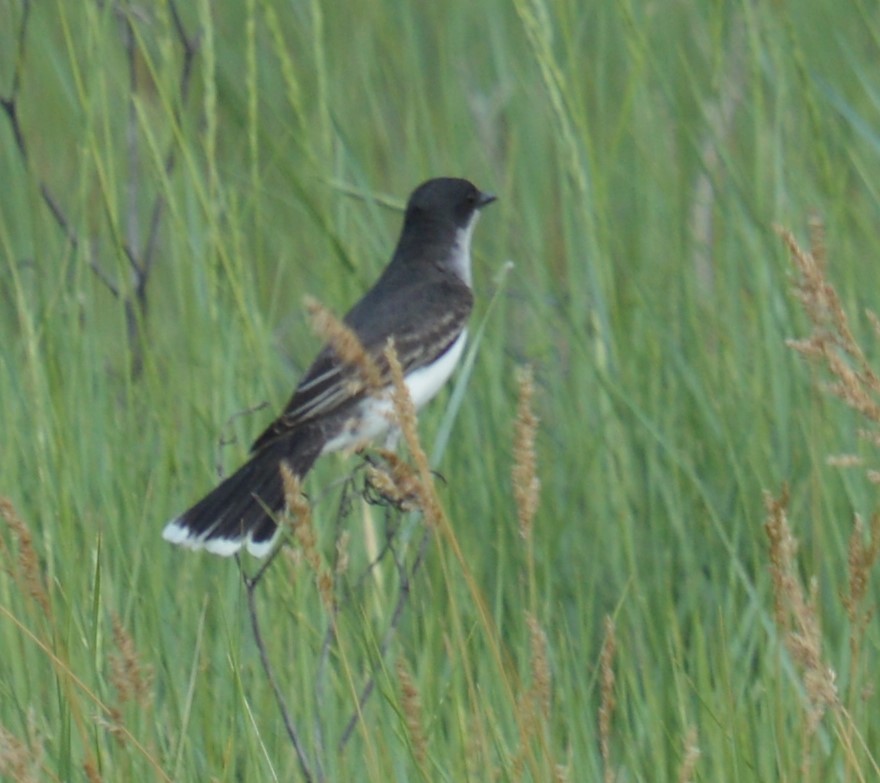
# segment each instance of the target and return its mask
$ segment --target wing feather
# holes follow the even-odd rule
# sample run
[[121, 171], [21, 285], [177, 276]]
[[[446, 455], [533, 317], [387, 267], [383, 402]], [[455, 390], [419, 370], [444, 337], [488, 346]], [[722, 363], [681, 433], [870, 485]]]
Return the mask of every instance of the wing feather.
[[[465, 327], [473, 304], [470, 288], [454, 276], [445, 275], [439, 279], [429, 277], [409, 286], [397, 287], [389, 298], [385, 292], [378, 302], [373, 296], [378, 284], [348, 313], [344, 320], [359, 338], [365, 350], [377, 365], [382, 384], [390, 384], [390, 370], [383, 354], [389, 338], [393, 338], [405, 374], [432, 362], [449, 348]], [[366, 383], [356, 367], [340, 361], [329, 346], [325, 346], [307, 371], [281, 415], [255, 440], [251, 451], [256, 451], [307, 422], [332, 414], [358, 402], [366, 394]], [[378, 306], [383, 309], [383, 317], [377, 319], [371, 309]]]

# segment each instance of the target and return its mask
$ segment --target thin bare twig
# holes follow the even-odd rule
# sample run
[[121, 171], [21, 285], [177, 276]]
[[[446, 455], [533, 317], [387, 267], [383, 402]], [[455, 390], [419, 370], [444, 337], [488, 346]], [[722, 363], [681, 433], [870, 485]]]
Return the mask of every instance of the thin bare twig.
[[338, 743], [338, 751], [342, 752], [353, 734], [354, 730], [362, 716], [364, 708], [375, 688], [377, 672], [386, 655], [398, 628], [410, 595], [411, 583], [423, 562], [431, 532], [430, 528], [426, 526], [423, 532], [416, 557], [408, 574], [395, 555], [395, 562], [398, 567], [400, 583], [398, 598], [387, 628], [379, 647], [379, 662], [368, 678], [361, 691], [355, 708]]
[[[8, 96], [0, 98], [0, 105], [7, 117], [18, 150], [26, 169], [30, 169], [30, 156], [29, 149], [19, 116], [18, 103], [21, 89], [23, 66], [25, 60], [27, 31], [30, 18], [31, 3], [27, 0], [22, 1], [22, 15], [16, 40], [16, 53], [11, 90]], [[80, 240], [60, 204], [44, 180], [39, 179], [37, 183], [40, 195], [71, 248], [75, 251], [81, 246]], [[118, 286], [99, 264], [93, 252], [89, 251], [87, 258], [90, 268], [115, 298], [120, 298], [120, 291]]]
[[[321, 647], [320, 657], [315, 679], [314, 696], [314, 701], [319, 718], [316, 722], [315, 731], [317, 750], [319, 757], [324, 755], [325, 744], [323, 726], [323, 722], [320, 718], [320, 707], [324, 702], [324, 694], [325, 674], [332, 645], [337, 636], [337, 621], [341, 606], [340, 601], [336, 600], [333, 606], [332, 614], [328, 621]], [[340, 537], [343, 520], [350, 515], [352, 508], [352, 494], [356, 473], [361, 468], [357, 468], [347, 476], [342, 488], [340, 500], [337, 511], [335, 525], [336, 533], [334, 537], [337, 542]], [[334, 558], [333, 571], [338, 573], [338, 562], [339, 552], [337, 548]]]
[[17, 51], [15, 61], [11, 91], [9, 98], [0, 98], [0, 104], [9, 118], [16, 144], [23, 158], [27, 163], [27, 148], [17, 116], [17, 107], [16, 100], [20, 91], [25, 49], [25, 40], [31, 6], [29, 0], [22, 0], [22, 15], [16, 40]]
[[[176, 33], [179, 41], [183, 48], [183, 60], [179, 85], [180, 105], [187, 103], [190, 90], [193, 65], [200, 43], [200, 33], [188, 36], [179, 14], [176, 3], [172, 2], [169, 7]], [[142, 276], [148, 277], [156, 258], [158, 230], [166, 203], [164, 196], [160, 193], [155, 198], [151, 213], [148, 235], [142, 257]], [[174, 170], [176, 163], [177, 147], [171, 144], [165, 157], [164, 167], [166, 175], [170, 175]], [[180, 106], [175, 106], [173, 117], [175, 124], [180, 124]]]
[[246, 589], [248, 610], [251, 621], [252, 630], [263, 668], [273, 692], [284, 722], [285, 728], [297, 755], [301, 770], [306, 783], [310, 783], [314, 780], [304, 746], [295, 727], [289, 710], [273, 669], [261, 631], [257, 612], [255, 594], [256, 588], [269, 565], [274, 560], [274, 555], [267, 563], [263, 565], [254, 578], [249, 578], [241, 571]]
[[238, 442], [237, 438], [234, 434], [228, 435], [226, 433], [237, 419], [254, 414], [269, 407], [268, 400], [235, 412], [227, 418], [224, 424], [220, 435], [217, 440], [216, 449], [216, 457], [215, 468], [218, 479], [225, 479], [225, 472], [222, 461], [222, 454], [223, 450], [226, 446], [234, 444]]
[[[374, 568], [390, 553], [393, 557], [399, 583], [398, 597], [378, 647], [378, 657], [362, 686], [351, 715], [337, 744], [337, 752], [342, 753], [351, 738], [369, 700], [375, 689], [378, 674], [386, 658], [410, 597], [412, 581], [423, 564], [430, 536], [430, 529], [426, 526], [411, 564], [399, 555], [395, 547], [399, 526], [392, 528], [388, 519], [386, 541], [379, 553], [365, 565], [352, 585], [340, 588], [341, 579], [337, 581], [336, 590], [343, 590], [342, 596], [334, 599], [321, 645], [314, 689], [314, 698], [318, 720], [315, 732], [316, 742], [314, 761], [310, 761], [290, 708], [282, 691], [262, 635], [255, 599], [257, 587], [282, 548], [276, 549], [253, 576], [248, 576], [238, 563], [247, 594], [247, 605], [252, 629], [262, 664], [283, 720], [287, 732], [307, 780], [324, 781], [324, 775], [320, 762], [326, 747], [321, 717], [326, 671], [332, 646], [337, 636], [337, 625], [340, 614], [353, 604], [354, 595], [362, 590]], [[340, 538], [344, 520], [352, 513], [352, 491], [357, 473], [363, 470], [363, 465], [356, 468], [345, 481], [336, 516], [337, 542]], [[366, 498], [369, 491], [366, 479], [359, 493]], [[396, 511], [390, 500], [384, 503], [391, 515]], [[337, 571], [339, 552], [334, 557], [333, 570]], [[368, 501], [376, 505], [380, 502], [375, 496], [369, 496]]]
[[[132, 295], [125, 300], [126, 321], [132, 354], [132, 373], [135, 378], [142, 372], [143, 351], [143, 325], [147, 319], [148, 303], [147, 291], [151, 273], [157, 256], [158, 234], [166, 204], [165, 195], [160, 191], [156, 193], [151, 210], [146, 241], [140, 253], [136, 250], [140, 245], [138, 198], [139, 155], [138, 150], [137, 115], [134, 97], [138, 91], [137, 72], [137, 50], [135, 46], [135, 37], [130, 15], [126, 13], [124, 21], [124, 42], [128, 60], [130, 85], [129, 98], [128, 147], [130, 163], [129, 180], [129, 224], [123, 250], [132, 271]], [[183, 60], [179, 85], [180, 102], [174, 106], [172, 117], [175, 126], [181, 123], [180, 106], [186, 103], [189, 94], [193, 64], [199, 46], [199, 35], [188, 36], [175, 3], [171, 2], [169, 6], [174, 28], [183, 51]], [[166, 176], [171, 174], [176, 164], [177, 148], [172, 138], [165, 156], [164, 169]]]
[[[158, 235], [165, 206], [165, 196], [157, 192], [152, 206], [147, 237], [142, 254], [137, 250], [140, 241], [138, 201], [139, 185], [139, 153], [136, 110], [134, 97], [138, 90], [136, 36], [130, 13], [120, 12], [123, 23], [123, 46], [126, 52], [129, 74], [128, 120], [126, 138], [130, 172], [127, 191], [128, 205], [125, 238], [120, 238], [119, 246], [128, 263], [132, 277], [131, 292], [126, 291], [118, 280], [109, 274], [100, 263], [96, 250], [90, 243], [86, 246], [60, 202], [44, 179], [36, 176], [38, 192], [71, 249], [75, 251], [86, 247], [85, 257], [89, 267], [104, 287], [123, 305], [131, 354], [131, 373], [136, 378], [142, 370], [143, 356], [143, 325], [146, 319], [148, 304], [147, 290], [151, 271], [157, 257]], [[17, 50], [10, 94], [0, 98], [0, 106], [7, 118], [18, 150], [26, 169], [31, 169], [30, 148], [19, 117], [19, 101], [31, 4], [30, 0], [22, 0], [22, 14], [16, 41]], [[187, 36], [175, 2], [170, 2], [169, 6], [175, 30], [184, 52], [179, 85], [180, 105], [185, 103], [189, 94], [194, 61], [198, 50], [199, 36]], [[164, 164], [166, 175], [171, 174], [176, 162], [176, 144], [172, 137]], [[173, 112], [175, 125], [180, 122], [180, 109], [178, 105]]]
[[125, 233], [126, 237], [122, 245], [132, 273], [133, 295], [125, 297], [124, 302], [128, 340], [131, 351], [131, 373], [134, 378], [141, 374], [143, 366], [143, 327], [147, 310], [146, 280], [135, 249], [140, 245], [140, 223], [139, 208], [140, 176], [141, 172], [137, 112], [135, 97], [139, 89], [137, 73], [137, 53], [134, 33], [130, 15], [124, 14], [123, 19], [123, 41], [129, 73], [128, 114], [126, 128], [126, 145], [128, 157], [128, 173], [126, 189], [128, 204]]

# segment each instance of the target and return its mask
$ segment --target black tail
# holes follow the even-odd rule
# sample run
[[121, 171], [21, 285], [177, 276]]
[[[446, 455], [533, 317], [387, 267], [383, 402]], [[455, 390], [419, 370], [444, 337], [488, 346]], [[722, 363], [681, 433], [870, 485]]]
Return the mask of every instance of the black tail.
[[164, 540], [192, 549], [204, 549], [215, 554], [227, 556], [237, 553], [244, 545], [254, 556], [263, 557], [272, 549], [277, 531], [276, 518], [284, 511], [285, 500], [281, 466], [284, 461], [293, 473], [301, 478], [307, 473], [320, 453], [321, 443], [308, 444], [308, 438], [295, 438], [295, 445], [289, 437], [266, 445], [250, 458], [245, 464], [192, 507], [166, 525], [163, 531]]

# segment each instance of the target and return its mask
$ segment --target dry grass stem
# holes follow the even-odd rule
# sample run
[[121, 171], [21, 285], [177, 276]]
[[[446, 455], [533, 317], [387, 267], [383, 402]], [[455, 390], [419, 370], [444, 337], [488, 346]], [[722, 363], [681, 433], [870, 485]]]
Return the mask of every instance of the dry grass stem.
[[490, 765], [485, 756], [485, 749], [487, 745], [483, 723], [484, 717], [479, 708], [477, 709], [468, 713], [465, 739], [464, 758], [467, 779], [476, 779], [480, 772], [491, 780], [495, 778], [497, 773], [488, 774]]
[[773, 586], [774, 606], [774, 617], [777, 628], [782, 632], [787, 633], [789, 629], [789, 614], [787, 605], [788, 597], [798, 592], [799, 584], [793, 575], [791, 565], [796, 557], [796, 543], [790, 532], [785, 516], [789, 497], [787, 485], [781, 497], [776, 499], [766, 492], [764, 499], [767, 516], [765, 523], [765, 531], [770, 543], [769, 552], [771, 577]]
[[[865, 668], [862, 663], [862, 651], [870, 622], [874, 616], [876, 607], [873, 603], [865, 604], [869, 593], [870, 574], [880, 554], [880, 513], [874, 513], [866, 539], [864, 522], [859, 515], [855, 515], [848, 550], [848, 592], [841, 598], [849, 620], [850, 676], [849, 699], [850, 706], [862, 699], [870, 698], [874, 691], [873, 670], [868, 676], [867, 682], [859, 677], [860, 670]], [[847, 718], [844, 722], [843, 729], [847, 746], [851, 748], [855, 740], [856, 730], [847, 713]], [[848, 764], [853, 758], [852, 753], [847, 755]]]
[[90, 783], [102, 783], [102, 778], [95, 762], [91, 759], [90, 759], [83, 763], [83, 769], [86, 779]]
[[526, 613], [526, 621], [529, 629], [532, 683], [531, 687], [532, 699], [540, 714], [546, 720], [550, 715], [552, 679], [548, 657], [549, 646], [546, 634], [535, 616], [530, 613]]
[[859, 515], [855, 515], [853, 529], [849, 540], [848, 557], [849, 591], [843, 598], [843, 603], [854, 632], [862, 636], [873, 614], [873, 608], [860, 609], [868, 593], [870, 573], [880, 554], [880, 513], [876, 513], [872, 516], [870, 529], [866, 540], [864, 523]]
[[412, 488], [418, 492], [418, 504], [422, 510], [427, 523], [434, 526], [442, 514], [430, 479], [431, 473], [427, 457], [418, 437], [416, 411], [404, 379], [404, 374], [393, 341], [389, 340], [384, 352], [390, 371], [393, 386], [392, 401], [396, 424], [400, 429], [415, 466], [418, 480]]
[[[798, 275], [793, 289], [813, 327], [808, 338], [786, 341], [789, 346], [811, 360], [824, 365], [832, 380], [825, 385], [826, 390], [843, 400], [845, 404], [868, 419], [875, 427], [859, 431], [861, 436], [877, 446], [880, 435], [877, 428], [880, 423], [880, 380], [869, 364], [863, 351], [855, 339], [837, 293], [827, 278], [827, 252], [822, 224], [814, 218], [810, 225], [810, 250], [803, 249], [788, 229], [776, 227], [787, 247]], [[875, 313], [868, 311], [867, 317], [876, 335], [880, 337], [880, 320]]]
[[392, 452], [380, 449], [379, 453], [384, 465], [370, 464], [367, 469], [367, 482], [373, 491], [402, 511], [409, 511], [419, 508], [421, 500], [423, 495], [420, 478], [411, 465]]
[[880, 448], [880, 430], [873, 430], [866, 428], [858, 428], [856, 431], [859, 438], [866, 441], [872, 445]]
[[[4, 497], [0, 497], [0, 515], [12, 532], [18, 546], [18, 554], [12, 575], [22, 592], [38, 604], [43, 614], [47, 618], [51, 616], [49, 596], [45, 586], [38, 557], [30, 530], [18, 514], [12, 502]], [[3, 540], [4, 539], [0, 538], [0, 548]]]
[[532, 407], [534, 392], [533, 374], [530, 367], [519, 368], [517, 373], [518, 401], [513, 452], [514, 460], [512, 475], [513, 486], [518, 515], [520, 536], [525, 540], [530, 540], [534, 518], [538, 507], [540, 492], [540, 481], [537, 475], [535, 444], [538, 422]]
[[[850, 626], [849, 642], [851, 661], [850, 694], [851, 702], [863, 696], [856, 693], [858, 678], [856, 674], [860, 668], [862, 648], [867, 634], [868, 627], [875, 614], [876, 606], [872, 603], [865, 604], [869, 594], [870, 574], [880, 555], [880, 513], [874, 513], [866, 539], [864, 522], [859, 515], [855, 515], [853, 529], [849, 539], [848, 556], [848, 593], [842, 596], [842, 602], [847, 614]], [[862, 687], [863, 692], [873, 690], [873, 682]]]
[[153, 672], [151, 667], [143, 664], [132, 637], [125, 628], [120, 619], [114, 616], [112, 622], [112, 634], [116, 650], [110, 656], [110, 680], [117, 692], [120, 705], [133, 701], [146, 710], [152, 702], [152, 692]]
[[[857, 431], [859, 439], [880, 448], [880, 379], [869, 364], [864, 351], [856, 341], [837, 292], [827, 279], [828, 263], [824, 229], [819, 219], [810, 222], [810, 249], [805, 251], [785, 228], [776, 229], [785, 242], [798, 275], [794, 291], [813, 327], [807, 339], [788, 341], [788, 345], [824, 368], [831, 380], [823, 386], [869, 422]], [[770, 543], [771, 572], [776, 606], [776, 619], [792, 658], [800, 668], [808, 701], [801, 773], [805, 778], [810, 765], [810, 740], [826, 710], [830, 707], [846, 751], [847, 780], [853, 771], [862, 779], [854, 749], [857, 740], [866, 751], [867, 746], [838, 694], [834, 671], [821, 659], [821, 638], [817, 607], [817, 587], [814, 579], [806, 592], [796, 574], [797, 547], [787, 523], [787, 491], [778, 500], [766, 495], [767, 521], [765, 527]], [[880, 549], [880, 518], [875, 514], [866, 540], [863, 520], [856, 515], [848, 548], [848, 594], [840, 596], [850, 623], [849, 697], [854, 702], [859, 696], [859, 662], [866, 631], [874, 610], [863, 606], [869, 591], [869, 579]], [[827, 463], [840, 468], [862, 466], [870, 483], [880, 484], [880, 473], [855, 454], [829, 456]], [[865, 313], [876, 339], [880, 337], [880, 319], [872, 310]], [[871, 751], [866, 754], [874, 770], [880, 771]]]
[[23, 741], [0, 724], [0, 776], [11, 781], [26, 783], [36, 783], [44, 778], [39, 774], [43, 761], [44, 751], [42, 739], [39, 735], [33, 736], [30, 744]]
[[428, 747], [422, 719], [422, 706], [419, 693], [412, 676], [404, 660], [400, 659], [397, 663], [396, 671], [401, 691], [401, 705], [412, 751], [417, 764], [424, 774], [428, 755]]
[[864, 460], [859, 456], [851, 454], [839, 454], [837, 455], [829, 455], [826, 459], [826, 464], [833, 467], [843, 468], [862, 467], [864, 466]]
[[319, 570], [321, 559], [317, 549], [317, 537], [315, 532], [311, 515], [311, 507], [302, 492], [300, 479], [292, 470], [286, 462], [282, 462], [280, 467], [284, 488], [286, 507], [289, 513], [290, 528], [294, 538], [301, 548], [306, 561], [315, 573]]
[[300, 479], [291, 469], [286, 462], [282, 462], [280, 469], [284, 487], [286, 507], [288, 511], [287, 519], [294, 539], [302, 551], [303, 557], [313, 574], [324, 606], [329, 610], [335, 604], [334, 593], [335, 586], [332, 573], [324, 565], [318, 547], [318, 540], [313, 521], [310, 504], [302, 492]]
[[343, 530], [336, 542], [336, 558], [334, 570], [337, 575], [342, 576], [348, 572], [350, 563], [349, 548], [351, 535], [349, 530]]
[[554, 783], [568, 783], [570, 777], [571, 763], [562, 764], [560, 763], [554, 766], [553, 773], [553, 779]]
[[735, 132], [735, 118], [746, 91], [746, 70], [744, 66], [747, 51], [745, 25], [741, 23], [734, 23], [724, 47], [729, 54], [727, 66], [718, 73], [717, 92], [704, 105], [705, 122], [698, 148], [702, 165], [698, 167], [688, 211], [688, 222], [692, 239], [692, 266], [703, 297], [708, 298], [714, 295], [716, 284], [716, 266], [718, 262], [715, 257], [716, 221], [718, 213], [718, 183], [723, 182], [726, 174], [726, 153], [731, 135]]
[[601, 698], [598, 716], [600, 749], [604, 770], [604, 783], [614, 783], [617, 776], [611, 762], [611, 726], [616, 703], [614, 691], [615, 681], [614, 662], [617, 646], [616, 634], [614, 621], [610, 616], [606, 616], [604, 625], [605, 631], [600, 657], [600, 675], [601, 679], [600, 692]]
[[701, 751], [698, 745], [698, 734], [696, 726], [691, 725], [689, 728], [685, 737], [684, 750], [684, 754], [678, 777], [678, 783], [690, 783], [693, 779], [694, 771], [701, 755]]
[[366, 351], [356, 334], [342, 321], [315, 299], [307, 296], [303, 302], [309, 315], [314, 332], [324, 340], [343, 363], [356, 369], [361, 381], [353, 391], [368, 390], [378, 390], [384, 387], [382, 373], [374, 360]]
[[511, 775], [513, 779], [521, 779], [530, 750], [530, 744], [535, 737], [539, 737], [550, 716], [552, 687], [552, 678], [549, 660], [549, 645], [546, 635], [537, 618], [531, 612], [526, 612], [525, 618], [529, 633], [529, 650], [530, 686], [517, 698], [516, 707], [520, 732], [519, 742], [511, 763]]
[[834, 670], [823, 662], [821, 651], [821, 631], [817, 603], [817, 582], [811, 579], [809, 590], [805, 591], [797, 574], [797, 543], [792, 534], [787, 518], [788, 492], [786, 488], [778, 499], [765, 493], [766, 522], [764, 527], [770, 543], [770, 571], [774, 594], [775, 619], [789, 653], [800, 670], [808, 701], [804, 755], [804, 772], [807, 764], [811, 739], [827, 709], [840, 707]]

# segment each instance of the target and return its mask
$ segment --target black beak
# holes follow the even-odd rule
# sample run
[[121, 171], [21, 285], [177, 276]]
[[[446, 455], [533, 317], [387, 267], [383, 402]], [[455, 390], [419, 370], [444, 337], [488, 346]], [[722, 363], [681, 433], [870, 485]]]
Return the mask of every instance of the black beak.
[[477, 204], [477, 208], [480, 209], [497, 200], [497, 196], [493, 194], [488, 193], [480, 192], [478, 197]]

